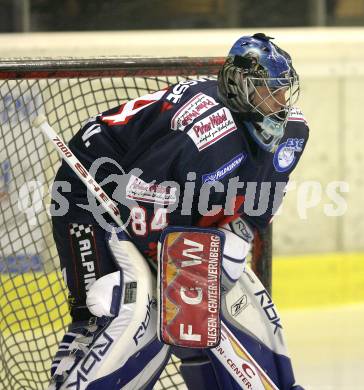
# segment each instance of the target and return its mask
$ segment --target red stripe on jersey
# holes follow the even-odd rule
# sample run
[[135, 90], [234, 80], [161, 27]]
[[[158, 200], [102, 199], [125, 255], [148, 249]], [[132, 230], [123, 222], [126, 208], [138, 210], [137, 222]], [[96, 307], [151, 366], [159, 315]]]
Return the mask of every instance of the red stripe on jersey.
[[235, 197], [232, 203], [233, 215], [225, 215], [225, 209], [220, 210], [220, 212], [215, 215], [205, 215], [201, 217], [197, 224], [198, 227], [216, 227], [224, 225], [229, 223], [235, 220], [243, 214], [241, 209], [245, 199], [242, 195]]
[[173, 109], [173, 105], [171, 103], [165, 102], [162, 105], [161, 110], [160, 112], [162, 113], [171, 109], [172, 107]]

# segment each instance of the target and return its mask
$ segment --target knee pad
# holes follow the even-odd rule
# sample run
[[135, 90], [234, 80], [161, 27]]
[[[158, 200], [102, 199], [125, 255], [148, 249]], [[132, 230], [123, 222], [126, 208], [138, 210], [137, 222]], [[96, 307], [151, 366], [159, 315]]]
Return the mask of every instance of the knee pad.
[[90, 311], [94, 315], [96, 330], [88, 333], [91, 339], [89, 344], [81, 346], [79, 337], [73, 341], [74, 349], [70, 348], [70, 355], [77, 357], [64, 371], [61, 382], [49, 388], [59, 390], [76, 388], [80, 390], [117, 389], [152, 388], [152, 382], [158, 379], [157, 373], [163, 369], [169, 357], [169, 347], [158, 341], [156, 337], [157, 321], [157, 307], [155, 295], [155, 281], [147, 263], [132, 242], [128, 241], [124, 234], [117, 234], [113, 232], [107, 239], [111, 254], [120, 270], [104, 276], [93, 283], [87, 295], [87, 304]]
[[[246, 263], [246, 258], [251, 248], [251, 243], [253, 239], [253, 233], [251, 229], [243, 219], [240, 218], [232, 223], [224, 225], [219, 228], [225, 235], [225, 243], [223, 252], [222, 271], [222, 285], [224, 292], [229, 291], [240, 278], [244, 271]], [[242, 231], [246, 232], [243, 235]]]

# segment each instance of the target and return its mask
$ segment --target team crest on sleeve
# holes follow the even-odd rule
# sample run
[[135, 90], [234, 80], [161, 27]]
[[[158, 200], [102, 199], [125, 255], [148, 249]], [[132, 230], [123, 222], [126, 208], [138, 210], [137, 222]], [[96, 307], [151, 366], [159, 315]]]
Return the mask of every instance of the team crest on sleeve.
[[222, 139], [224, 137], [237, 129], [236, 125], [229, 110], [225, 108], [221, 108], [203, 119], [195, 123], [190, 129], [187, 133], [194, 143], [199, 151], [201, 151]]
[[215, 171], [207, 174], [202, 175], [202, 182], [205, 183], [211, 183], [220, 180], [240, 166], [244, 161], [246, 157], [246, 153], [244, 152], [236, 156], [231, 160], [220, 167]]
[[274, 152], [273, 163], [276, 171], [282, 173], [288, 171], [294, 164], [297, 158], [296, 153], [302, 152], [305, 140], [302, 138], [288, 138], [285, 142], [279, 145], [275, 153]]
[[211, 108], [218, 105], [215, 99], [209, 96], [202, 93], [198, 93], [198, 94], [194, 96], [176, 112], [171, 121], [171, 128], [174, 130], [179, 130], [183, 131], [186, 127], [192, 123], [199, 117], [206, 112]]

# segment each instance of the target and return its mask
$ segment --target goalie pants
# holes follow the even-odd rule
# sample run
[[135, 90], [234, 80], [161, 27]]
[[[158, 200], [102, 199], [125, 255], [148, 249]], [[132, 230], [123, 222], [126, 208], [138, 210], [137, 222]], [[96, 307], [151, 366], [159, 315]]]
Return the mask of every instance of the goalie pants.
[[[56, 176], [55, 181], [66, 181], [71, 184], [72, 192], [62, 192], [62, 196], [68, 201], [67, 212], [59, 216], [52, 215], [53, 235], [58, 252], [63, 276], [69, 292], [69, 297], [70, 313], [73, 321], [80, 321], [87, 320], [92, 316], [86, 306], [86, 294], [91, 284], [100, 277], [118, 270], [117, 269], [105, 240], [105, 232], [98, 224], [90, 212], [79, 207], [77, 204], [87, 204], [87, 195], [85, 187], [69, 168], [62, 165]], [[57, 213], [58, 203], [52, 201]]]

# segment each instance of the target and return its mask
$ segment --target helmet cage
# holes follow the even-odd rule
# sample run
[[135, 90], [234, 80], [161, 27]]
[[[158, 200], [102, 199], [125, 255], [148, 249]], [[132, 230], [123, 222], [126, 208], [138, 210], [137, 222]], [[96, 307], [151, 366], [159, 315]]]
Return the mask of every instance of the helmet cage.
[[[298, 77], [282, 78], [258, 78], [247, 76], [242, 79], [241, 90], [244, 91], [244, 99], [249, 106], [252, 113], [258, 113], [259, 118], [254, 126], [251, 122], [244, 121], [250, 133], [257, 143], [265, 150], [269, 152], [274, 152], [283, 136], [290, 112], [292, 108], [297, 101], [299, 96], [299, 86]], [[284, 101], [278, 100], [275, 95], [284, 90]], [[275, 102], [281, 108], [275, 111], [272, 106]], [[264, 87], [264, 96], [260, 93], [258, 87]], [[258, 101], [258, 103], [254, 103], [253, 100]]]
[[[281, 78], [257, 78], [248, 76], [243, 79], [243, 90], [245, 90], [245, 99], [250, 107], [252, 112], [257, 112], [264, 117], [269, 117], [273, 120], [286, 124], [290, 112], [292, 108], [296, 103], [299, 97], [299, 83], [297, 77]], [[284, 94], [284, 101], [277, 99], [277, 95], [281, 95], [282, 90]], [[260, 94], [258, 87], [264, 87], [264, 95]], [[272, 106], [272, 104], [280, 106], [279, 110], [275, 110]], [[258, 101], [256, 104], [253, 100]]]

